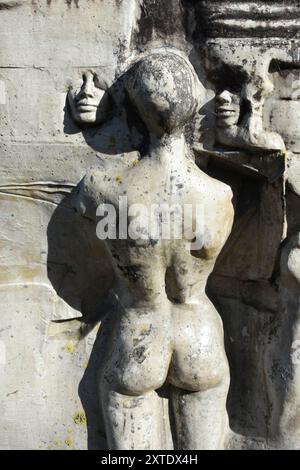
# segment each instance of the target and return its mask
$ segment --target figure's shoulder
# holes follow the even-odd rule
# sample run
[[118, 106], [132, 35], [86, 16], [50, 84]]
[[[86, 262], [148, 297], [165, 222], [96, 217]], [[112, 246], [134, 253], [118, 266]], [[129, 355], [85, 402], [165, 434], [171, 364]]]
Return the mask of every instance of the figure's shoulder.
[[106, 187], [110, 193], [118, 192], [120, 185], [123, 180], [127, 181], [129, 175], [132, 171], [138, 161], [136, 152], [132, 152], [129, 154], [114, 160], [107, 160], [95, 168], [91, 168], [87, 171], [85, 176], [82, 181], [82, 184], [84, 188], [89, 191], [94, 191], [97, 189], [104, 192]]
[[96, 194], [105, 195], [106, 193], [113, 194], [117, 190], [122, 177], [122, 171], [117, 169], [109, 168], [111, 169], [96, 168], [94, 169], [92, 168], [88, 170], [81, 183], [81, 192], [88, 194], [94, 198]]
[[224, 201], [231, 201], [233, 196], [232, 190], [230, 186], [227, 184], [214, 178], [211, 178], [211, 179], [213, 186], [213, 190], [220, 201], [220, 202]]
[[121, 167], [116, 167], [106, 168], [99, 167], [88, 169], [85, 175], [78, 185], [74, 194], [74, 202], [73, 204], [77, 211], [86, 217], [94, 219], [99, 205], [105, 203], [112, 203], [117, 199], [120, 192], [121, 183], [123, 180], [124, 169]]
[[82, 184], [84, 187], [88, 187], [97, 185], [102, 183], [106, 178], [107, 172], [108, 171], [103, 168], [99, 167], [101, 168], [92, 168], [88, 169], [85, 175], [82, 180]]
[[234, 214], [233, 203], [232, 204], [233, 195], [231, 187], [225, 183], [214, 178], [210, 177], [210, 190], [209, 199], [208, 203], [212, 210], [216, 215], [216, 224], [221, 226], [226, 223], [224, 222], [228, 220], [231, 226]]
[[193, 185], [199, 194], [206, 199], [212, 202], [214, 201], [218, 203], [221, 203], [232, 200], [233, 195], [231, 187], [227, 184], [209, 175], [202, 170], [194, 163], [193, 180]]
[[87, 170], [85, 175], [79, 183], [74, 192], [72, 200], [72, 204], [76, 211], [87, 218], [94, 219], [96, 215], [96, 211], [98, 206], [101, 202], [101, 196], [103, 191], [105, 191], [103, 183], [105, 179], [105, 172], [100, 168], [91, 169]]

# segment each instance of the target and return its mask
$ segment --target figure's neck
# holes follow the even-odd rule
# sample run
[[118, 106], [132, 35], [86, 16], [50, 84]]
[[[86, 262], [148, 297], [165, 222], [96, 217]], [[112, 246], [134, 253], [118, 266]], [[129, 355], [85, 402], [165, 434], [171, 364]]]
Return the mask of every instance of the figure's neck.
[[150, 135], [150, 139], [149, 154], [150, 158], [159, 162], [160, 163], [167, 163], [171, 161], [175, 161], [177, 162], [185, 160], [185, 139], [183, 134], [171, 135], [166, 134], [161, 137], [158, 137], [154, 135]]

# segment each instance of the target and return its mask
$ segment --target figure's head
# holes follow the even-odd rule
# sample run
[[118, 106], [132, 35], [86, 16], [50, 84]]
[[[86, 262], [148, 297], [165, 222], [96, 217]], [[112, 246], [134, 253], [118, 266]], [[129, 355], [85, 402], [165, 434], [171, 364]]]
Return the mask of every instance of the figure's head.
[[140, 60], [133, 68], [132, 73], [127, 84], [127, 91], [132, 102], [149, 131], [159, 135], [166, 133], [172, 133], [181, 128], [193, 117], [199, 105], [199, 97], [201, 86], [197, 76], [192, 66], [188, 61], [178, 54], [171, 52], [163, 52], [159, 53], [154, 53]]
[[231, 92], [227, 90], [223, 90], [223, 91], [217, 94], [215, 100], [215, 108], [217, 120], [217, 126], [221, 128], [226, 128], [237, 125], [239, 120], [240, 114], [240, 96]]
[[105, 121], [109, 113], [111, 104], [109, 95], [107, 93], [100, 84], [97, 75], [91, 71], [83, 72], [81, 83], [79, 83], [77, 87], [71, 87], [68, 94], [68, 99], [73, 119], [79, 124], [81, 125], [88, 124], [86, 125], [99, 124]]

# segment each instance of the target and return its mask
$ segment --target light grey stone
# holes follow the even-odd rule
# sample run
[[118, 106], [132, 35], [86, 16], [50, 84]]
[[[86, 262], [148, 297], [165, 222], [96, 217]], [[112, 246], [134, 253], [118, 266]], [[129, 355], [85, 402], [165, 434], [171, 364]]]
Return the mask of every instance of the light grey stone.
[[[300, 444], [299, 397], [299, 323], [300, 143], [299, 134], [300, 65], [299, 2], [176, 0], [163, 1], [139, 0], [0, 0], [1, 43], [0, 56], [0, 303], [2, 310], [0, 322], [1, 417], [0, 448], [8, 449], [298, 449]], [[96, 213], [99, 204], [110, 203], [117, 211], [120, 207], [119, 196], [148, 208], [157, 203], [201, 205], [200, 248], [192, 251], [193, 238], [156, 240], [143, 218], [136, 240], [99, 240], [99, 219]]]
[[125, 190], [129, 208], [138, 201], [148, 209], [154, 204], [191, 205], [195, 212], [197, 201], [201, 201], [202, 222], [195, 230], [201, 244], [195, 249], [191, 238], [165, 240], [153, 237], [153, 220], [143, 219], [139, 229], [146, 237], [139, 235], [137, 240], [107, 240], [114, 261], [121, 291], [118, 295], [120, 306], [108, 334], [111, 345], [99, 376], [99, 385], [109, 447], [113, 449], [154, 449], [163, 447], [164, 441], [160, 399], [158, 390], [166, 384], [170, 385], [170, 398], [175, 418], [175, 445], [182, 449], [215, 449], [224, 447], [227, 434], [228, 419], [225, 406], [229, 380], [229, 371], [224, 349], [222, 325], [215, 309], [205, 294], [206, 281], [231, 229], [233, 216], [231, 188], [204, 174], [189, 157], [182, 128], [194, 115], [202, 100], [200, 83], [191, 65], [182, 55], [167, 51], [148, 56], [137, 63], [129, 73], [127, 88], [129, 97], [149, 131], [149, 146], [136, 164], [106, 172], [96, 168], [87, 173], [75, 198], [74, 205], [84, 216], [94, 220], [98, 205], [112, 201], [118, 211], [122, 210], [119, 202]]

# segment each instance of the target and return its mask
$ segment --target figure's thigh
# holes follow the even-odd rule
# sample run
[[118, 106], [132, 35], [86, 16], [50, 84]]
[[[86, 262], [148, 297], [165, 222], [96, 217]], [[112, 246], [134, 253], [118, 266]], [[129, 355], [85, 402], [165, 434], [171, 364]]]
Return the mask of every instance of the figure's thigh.
[[229, 374], [228, 364], [224, 348], [223, 329], [221, 320], [211, 303], [206, 300], [197, 305], [185, 304], [174, 307], [174, 334], [173, 345], [174, 349], [168, 376], [168, 381], [175, 386], [187, 391], [200, 391], [215, 387], [227, 378]]

